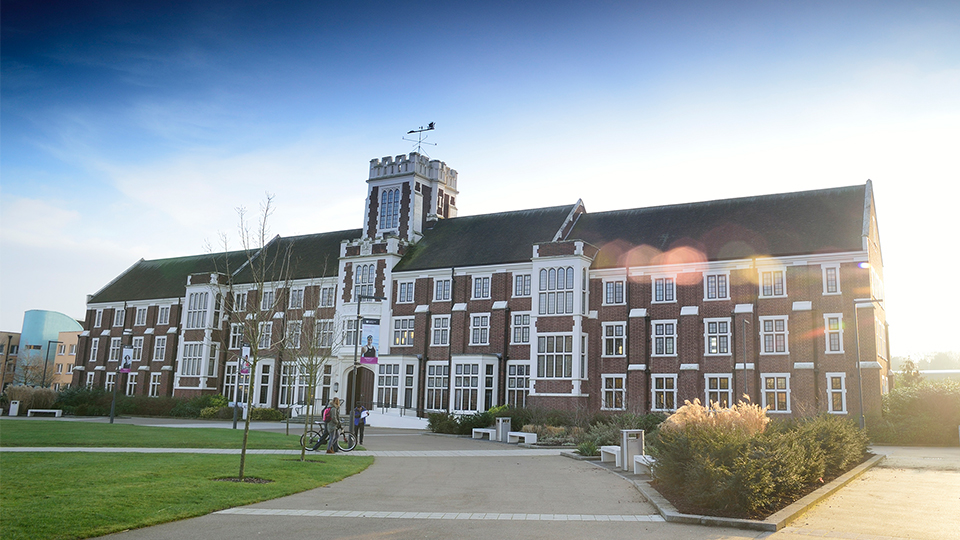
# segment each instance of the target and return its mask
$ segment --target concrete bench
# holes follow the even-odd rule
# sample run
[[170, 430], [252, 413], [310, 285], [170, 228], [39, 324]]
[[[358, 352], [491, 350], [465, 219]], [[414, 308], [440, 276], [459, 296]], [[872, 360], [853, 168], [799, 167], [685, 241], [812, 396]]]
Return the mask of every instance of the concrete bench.
[[61, 417], [63, 411], [60, 409], [29, 409], [27, 413], [28, 417], [32, 416], [36, 413], [47, 413], [54, 414], [55, 417]]
[[601, 462], [614, 461], [617, 468], [621, 467], [621, 456], [622, 454], [620, 446], [614, 446], [601, 446], [600, 449]]
[[489, 440], [494, 440], [496, 433], [496, 428], [473, 428], [472, 433], [472, 438], [477, 439], [483, 439], [485, 435]]
[[508, 443], [519, 443], [522, 439], [524, 443], [529, 444], [535, 444], [537, 441], [537, 434], [535, 433], [510, 431], [508, 434]]
[[635, 455], [633, 459], [633, 470], [634, 474], [651, 474], [652, 465], [655, 463], [655, 459], [648, 455]]

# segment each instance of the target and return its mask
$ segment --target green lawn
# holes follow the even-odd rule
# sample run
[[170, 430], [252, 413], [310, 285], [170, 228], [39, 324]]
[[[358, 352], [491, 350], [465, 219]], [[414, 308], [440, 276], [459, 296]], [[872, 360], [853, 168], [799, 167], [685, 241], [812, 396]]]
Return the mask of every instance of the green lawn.
[[[85, 538], [202, 515], [218, 510], [288, 495], [335, 482], [363, 470], [374, 461], [369, 457], [308, 454], [305, 463], [296, 455], [247, 455], [245, 476], [272, 480], [261, 484], [216, 481], [220, 478], [237, 476], [239, 455], [95, 453], [16, 453], [0, 452], [0, 539], [66, 539]], [[221, 429], [158, 428], [74, 422], [28, 421], [0, 421], [0, 438], [3, 446], [122, 446], [238, 448], [239, 433]], [[296, 447], [297, 437], [251, 431], [251, 439], [258, 439], [258, 448]]]
[[[50, 446], [105, 447], [201, 448], [240, 448], [243, 431], [241, 422], [237, 430], [218, 428], [180, 428], [140, 426], [125, 424], [107, 424], [71, 421], [29, 420], [9, 420], [0, 420], [0, 447], [46, 447]], [[291, 425], [291, 435], [250, 430], [248, 441], [248, 449], [299, 449], [299, 439], [302, 432], [302, 424], [295, 429]]]

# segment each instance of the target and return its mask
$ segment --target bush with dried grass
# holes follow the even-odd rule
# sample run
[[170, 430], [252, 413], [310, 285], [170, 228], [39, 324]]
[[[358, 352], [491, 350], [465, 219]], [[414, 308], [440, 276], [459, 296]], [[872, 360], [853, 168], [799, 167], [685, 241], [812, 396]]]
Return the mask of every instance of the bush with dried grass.
[[692, 403], [688, 401], [661, 424], [660, 429], [668, 430], [695, 427], [733, 431], [747, 435], [752, 435], [763, 432], [770, 420], [766, 413], [766, 408], [751, 403], [748, 396], [744, 396], [747, 401], [742, 401], [730, 407], [723, 407], [716, 402], [712, 402], [707, 406], [703, 406], [697, 398]]
[[10, 401], [20, 401], [19, 409], [20, 413], [25, 415], [29, 409], [48, 409], [52, 408], [57, 398], [57, 393], [51, 389], [26, 386], [11, 386], [6, 389], [5, 393]]

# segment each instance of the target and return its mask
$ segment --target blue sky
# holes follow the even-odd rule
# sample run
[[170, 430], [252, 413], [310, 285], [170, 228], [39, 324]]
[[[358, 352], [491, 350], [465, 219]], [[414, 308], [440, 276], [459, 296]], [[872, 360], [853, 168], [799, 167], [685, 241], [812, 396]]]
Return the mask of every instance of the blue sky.
[[288, 235], [359, 227], [369, 159], [413, 150], [401, 137], [408, 130], [436, 121], [426, 152], [460, 171], [460, 215], [572, 203], [582, 197], [589, 212], [874, 182], [885, 259], [887, 302], [894, 355], [955, 349], [951, 314], [934, 279], [959, 265], [952, 214], [960, 167], [960, 5], [955, 2], [633, 2], [552, 3], [350, 2], [56, 2], [3, 1], [0, 124], [0, 328], [18, 330], [26, 309], [54, 309], [81, 318], [86, 297], [142, 257], [148, 259], [204, 252], [222, 232], [235, 237], [237, 206], [255, 209], [267, 191], [275, 195], [274, 233]]

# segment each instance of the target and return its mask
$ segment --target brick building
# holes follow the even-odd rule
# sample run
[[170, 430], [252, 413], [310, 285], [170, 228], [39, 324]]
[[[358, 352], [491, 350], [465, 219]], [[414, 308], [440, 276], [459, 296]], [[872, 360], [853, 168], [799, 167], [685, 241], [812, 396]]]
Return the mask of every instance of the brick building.
[[[279, 408], [300, 407], [304, 393], [296, 362], [307, 340], [331, 347], [318, 392], [321, 401], [338, 394], [352, 404], [355, 387], [368, 406], [461, 412], [482, 411], [499, 404], [594, 411], [670, 411], [687, 400], [728, 402], [745, 393], [775, 414], [797, 416], [826, 411], [859, 416], [860, 386], [865, 411], [878, 411], [890, 370], [883, 296], [882, 263], [872, 184], [803, 192], [589, 214], [581, 200], [571, 205], [465, 217], [457, 217], [457, 171], [416, 153], [371, 161], [361, 229], [273, 239], [255, 257], [292, 253], [288, 279], [258, 288], [245, 251], [138, 262], [90, 298], [73, 383], [109, 387], [118, 377], [128, 393], [152, 395], [234, 394], [245, 319], [269, 309], [257, 344], [261, 359], [254, 372], [254, 404]], [[360, 321], [377, 322], [378, 363], [357, 363], [360, 348], [368, 337]], [[134, 347], [134, 368], [129, 375], [115, 373], [123, 346]]]

